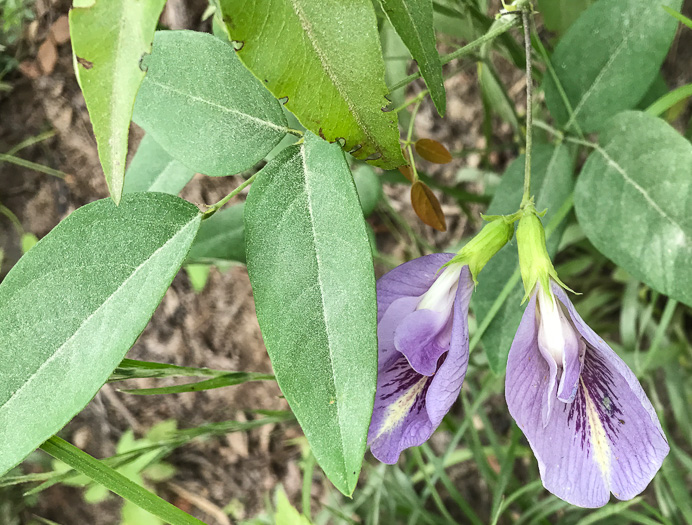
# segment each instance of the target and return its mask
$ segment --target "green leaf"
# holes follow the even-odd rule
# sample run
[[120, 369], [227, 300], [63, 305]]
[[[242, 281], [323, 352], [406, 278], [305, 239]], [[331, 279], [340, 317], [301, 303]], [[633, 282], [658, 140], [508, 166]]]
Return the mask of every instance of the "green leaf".
[[557, 122], [563, 128], [568, 129], [578, 124], [585, 133], [599, 130], [608, 119], [621, 111], [635, 107], [654, 80], [667, 53], [676, 31], [676, 23], [661, 6], [665, 5], [679, 9], [682, 0], [630, 0], [626, 2], [619, 0], [599, 0], [584, 12], [559, 42], [552, 56], [552, 63], [572, 110], [572, 116], [567, 108], [551, 75], [546, 75], [544, 85], [546, 105]]
[[116, 494], [172, 525], [204, 525], [204, 523], [189, 515], [103, 463], [56, 436], [53, 436], [41, 446], [42, 450], [52, 456], [104, 486]]
[[283, 488], [279, 486], [276, 491], [276, 525], [310, 525], [309, 519], [294, 508], [289, 501], [287, 496]]
[[0, 285], [0, 323], [3, 335], [0, 339], [0, 444], [0, 474], [5, 473], [64, 425], [89, 402], [119, 363], [146, 325], [185, 258], [200, 223], [200, 215], [196, 207], [174, 196], [156, 193], [139, 193], [124, 196], [119, 207], [108, 198], [79, 208], [46, 236], [19, 261]]
[[188, 261], [213, 263], [215, 261], [236, 261], [240, 263], [245, 263], [245, 229], [243, 221], [244, 204], [240, 203], [217, 212], [208, 219], [203, 221], [188, 256]]
[[561, 35], [565, 33], [574, 22], [576, 21], [583, 11], [597, 0], [538, 0], [538, 9], [543, 16], [543, 20], [546, 28]]
[[121, 389], [120, 391], [126, 393], [136, 395], [151, 395], [174, 394], [202, 391], [238, 385], [250, 381], [270, 380], [274, 379], [274, 375], [249, 372], [228, 372], [228, 373], [209, 379], [191, 383], [161, 387], [134, 389]]
[[323, 0], [289, 0], [250, 2], [243, 0], [219, 0], [225, 23], [238, 51], [238, 57], [277, 98], [286, 100], [285, 106], [296, 115], [304, 127], [332, 142], [340, 142], [344, 149], [360, 159], [371, 159], [374, 165], [389, 169], [405, 164], [400, 148], [396, 113], [382, 111], [389, 103], [385, 97], [389, 91], [384, 82], [384, 66], [377, 28], [377, 21], [371, 0]]
[[83, 93], [97, 142], [99, 157], [112, 198], [117, 204], [121, 200], [128, 142], [128, 133], [136, 95], [146, 73], [140, 68], [140, 61], [151, 49], [151, 43], [165, 0], [143, 0], [136, 2], [125, 0], [89, 0], [75, 3], [69, 14], [70, 33], [76, 76]]
[[22, 254], [25, 254], [38, 243], [38, 239], [35, 234], [29, 233], [24, 233], [21, 237], [21, 248]]
[[683, 103], [688, 98], [692, 97], [692, 84], [687, 84], [665, 94], [646, 108], [646, 112], [654, 116], [658, 116], [666, 112], [678, 104]]
[[[385, 65], [385, 80], [387, 85], [392, 86], [398, 81], [407, 76], [411, 58], [410, 53], [400, 37], [388, 20], [383, 20], [380, 30], [380, 35], [381, 43]], [[404, 104], [406, 97], [406, 89], [398, 89], [390, 93], [388, 97], [391, 101], [391, 106], [394, 110]], [[403, 128], [407, 128], [410, 120], [410, 113], [406, 111], [399, 111], [398, 116], [399, 123]]]
[[150, 134], [163, 149], [190, 169], [210, 176], [221, 176], [239, 173], [255, 165], [286, 135], [288, 129], [281, 105], [239, 61], [232, 46], [209, 34], [190, 31], [161, 31], [156, 33], [152, 53], [142, 63], [148, 72], [137, 97], [133, 119]]
[[187, 264], [184, 268], [194, 292], [199, 294], [203, 291], [208, 280], [211, 268], [210, 264]]
[[151, 362], [128, 359], [123, 359], [116, 369], [113, 372], [108, 381], [113, 382], [131, 379], [148, 378], [185, 377], [215, 377], [227, 372], [203, 368], [184, 367], [166, 363]]
[[126, 173], [124, 188], [124, 193], [130, 193], [146, 191], [167, 193], [177, 195], [194, 176], [195, 172], [186, 167], [167, 153], [148, 133], [141, 141]]
[[390, 21], [410, 51], [420, 70], [434, 104], [440, 116], [444, 116], [446, 108], [446, 95], [442, 73], [442, 67], [436, 45], [436, 40], [433, 22], [433, 0], [380, 0], [382, 7]]
[[663, 8], [665, 11], [691, 30], [692, 28], [692, 19], [691, 19], [672, 9], [670, 7], [664, 6]]
[[371, 215], [382, 196], [382, 185], [379, 178], [371, 167], [362, 163], [360, 166], [353, 170], [353, 180], [354, 180], [364, 216], [367, 217]]
[[482, 95], [484, 100], [502, 119], [510, 124], [516, 133], [520, 133], [520, 124], [514, 108], [514, 104], [497, 74], [494, 67], [490, 61], [478, 62], [478, 78]]
[[366, 447], [367, 432], [373, 407], [377, 370], [376, 297], [372, 257], [363, 215], [351, 174], [338, 145], [330, 145], [308, 131], [303, 146], [290, 146], [264, 168], [254, 183], [246, 202], [245, 217], [248, 269], [255, 299], [257, 316], [279, 385], [303, 429], [318, 462], [334, 485], [349, 496], [355, 487]]
[[692, 201], [687, 197], [692, 188], [692, 145], [662, 120], [642, 112], [624, 112], [611, 120], [600, 137], [603, 147], [591, 153], [581, 172], [575, 191], [575, 209], [583, 231], [596, 248], [632, 275], [658, 291], [692, 306], [692, 273], [688, 270], [692, 256]]
[[[534, 145], [532, 157], [532, 193], [536, 198], [536, 208], [541, 211], [547, 208], [547, 212], [541, 222], [546, 225], [571, 193], [573, 185], [572, 171], [573, 167], [566, 147], [543, 144]], [[481, 339], [492, 370], [500, 375], [505, 370], [508, 353], [523, 312], [520, 305], [525, 292], [519, 278], [485, 332]], [[488, 263], [480, 274], [477, 288], [472, 300], [473, 309], [479, 325], [491, 310], [497, 298], [512, 275], [518, 268], [518, 257], [515, 239], [509, 243]], [[489, 215], [514, 213], [519, 207], [522, 197], [524, 170], [524, 156], [520, 156], [507, 169], [486, 213]], [[559, 231], [548, 239], [547, 246], [550, 254], [555, 255], [560, 237]]]
[[640, 110], [644, 111], [652, 104], [662, 97], [667, 94], [670, 90], [665, 79], [660, 72], [659, 72], [645, 94], [634, 109]]

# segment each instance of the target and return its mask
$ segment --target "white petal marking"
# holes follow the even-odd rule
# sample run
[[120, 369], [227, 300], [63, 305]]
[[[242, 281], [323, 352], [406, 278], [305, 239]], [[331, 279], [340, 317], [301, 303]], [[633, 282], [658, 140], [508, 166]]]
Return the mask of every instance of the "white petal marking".
[[405, 418], [416, 401], [417, 397], [421, 394], [429, 377], [424, 376], [417, 382], [393, 403], [387, 409], [387, 411], [382, 423], [373, 441], [378, 438], [383, 434], [390, 432], [394, 428]]
[[611, 461], [611, 452], [606, 431], [600, 419], [598, 412], [587, 388], [582, 380], [580, 379], [584, 395], [586, 411], [590, 432], [590, 441], [593, 454], [593, 458], [600, 470], [606, 485], [610, 487]]

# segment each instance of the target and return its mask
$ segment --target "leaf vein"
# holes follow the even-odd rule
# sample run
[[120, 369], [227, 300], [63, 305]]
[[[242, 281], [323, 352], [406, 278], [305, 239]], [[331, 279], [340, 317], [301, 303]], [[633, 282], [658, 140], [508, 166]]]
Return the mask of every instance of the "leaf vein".
[[237, 110], [191, 94], [180, 90], [173, 87], [156, 81], [148, 77], [148, 82], [152, 84], [187, 98], [210, 106], [225, 112], [237, 115], [238, 116], [247, 120], [253, 121], [261, 125], [287, 133], [289, 128], [277, 125], [270, 121], [259, 118]]
[[[307, 165], [305, 147], [301, 147], [301, 159], [305, 176], [305, 194], [307, 198], [307, 207], [310, 219], [310, 223], [315, 249], [315, 254], [317, 269], [317, 280], [320, 290], [320, 298], [322, 305], [322, 310], [326, 315], [327, 309], [324, 299], [324, 289], [321, 276], [321, 261], [317, 247], [317, 232], [315, 228], [315, 220], [312, 207], [312, 196], [309, 182], [310, 172]], [[336, 373], [334, 364], [332, 343], [329, 325], [325, 314], [325, 329], [329, 351], [329, 361], [332, 372], [332, 379]], [[344, 437], [342, 429], [342, 419], [340, 407], [340, 401], [337, 397], [335, 404], [335, 408], [339, 422], [338, 429], [341, 442], [341, 449], [343, 453], [346, 449]], [[343, 462], [344, 476], [347, 472], [345, 458], [345, 453], [340, 455]], [[338, 391], [334, 394], [338, 396]], [[336, 392], [336, 384], [334, 386]]]

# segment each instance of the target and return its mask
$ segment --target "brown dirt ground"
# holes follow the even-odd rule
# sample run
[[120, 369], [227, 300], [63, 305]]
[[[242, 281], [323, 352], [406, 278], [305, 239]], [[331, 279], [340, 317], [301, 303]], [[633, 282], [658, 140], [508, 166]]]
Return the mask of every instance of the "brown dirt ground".
[[[73, 73], [69, 42], [56, 46], [57, 54], [51, 73], [37, 76], [32, 68], [6, 78], [13, 90], [0, 94], [0, 152], [44, 131], [55, 130], [56, 136], [21, 151], [21, 157], [68, 173], [64, 180], [9, 164], [0, 164], [0, 201], [17, 215], [26, 230], [42, 237], [77, 207], [107, 195], [86, 108]], [[250, 284], [245, 269], [237, 266], [224, 274], [213, 268], [205, 291], [195, 295], [184, 272], [177, 276], [151, 322], [127, 357], [191, 366], [250, 371], [272, 371], [255, 316]], [[300, 435], [296, 428], [271, 425], [243, 434], [239, 433], [182, 447], [167, 459], [178, 468], [172, 483], [157, 487], [159, 493], [211, 524], [220, 522], [198, 508], [207, 504], [220, 508], [235, 500], [239, 503], [236, 518], [250, 517], [264, 508], [264, 496], [280, 482], [294, 502], [299, 498], [302, 477], [297, 463], [301, 450], [287, 441]], [[139, 434], [159, 421], [175, 418], [182, 429], [216, 421], [248, 418], [251, 409], [286, 409], [276, 384], [265, 382], [178, 396], [135, 397], [120, 393], [110, 384], [64, 430], [64, 436], [98, 458], [113, 454], [118, 438], [131, 427]], [[473, 67], [448, 80], [448, 116], [443, 122], [427, 100], [416, 122], [416, 136], [437, 138], [452, 151], [486, 146], [482, 131], [483, 112]], [[78, 489], [55, 485], [42, 494], [33, 512], [62, 524], [112, 525], [119, 522], [119, 502], [114, 498], [97, 506], [83, 503]], [[411, 211], [405, 186], [392, 186], [385, 189], [394, 206], [428, 242], [440, 250], [476, 229], [450, 197], [441, 197], [450, 230], [438, 234], [415, 219]], [[35, 7], [37, 17], [26, 33], [26, 60], [34, 60], [53, 22], [68, 11], [68, 0], [37, 0]], [[690, 63], [692, 40], [689, 33], [678, 37], [664, 69], [671, 88], [690, 81]], [[215, 202], [239, 183], [237, 178], [214, 179], [198, 176], [185, 190], [183, 196], [196, 204]], [[163, 21], [171, 28], [205, 28], [198, 22], [206, 1], [169, 0]], [[20, 257], [19, 241], [7, 221], [0, 220], [0, 245], [5, 253], [0, 279]], [[450, 184], [459, 168], [480, 166], [480, 154], [472, 154], [444, 166], [422, 165], [426, 172]], [[377, 215], [371, 220], [382, 252], [402, 258], [409, 249], [390, 235]], [[496, 64], [506, 85], [510, 86], [520, 112], [524, 110], [521, 73], [501, 60]], [[457, 481], [471, 498], [481, 498], [473, 472], [457, 472]], [[490, 164], [498, 173], [518, 152], [512, 147], [506, 152], [490, 154]], [[512, 135], [508, 125], [494, 119], [494, 143], [512, 144]], [[312, 492], [315, 506], [325, 492], [320, 477]], [[135, 126], [131, 134], [131, 152], [143, 134]], [[421, 87], [416, 83], [408, 89], [411, 96]], [[692, 11], [692, 1], [686, 1], [686, 12]], [[497, 418], [508, 418], [504, 411]]]

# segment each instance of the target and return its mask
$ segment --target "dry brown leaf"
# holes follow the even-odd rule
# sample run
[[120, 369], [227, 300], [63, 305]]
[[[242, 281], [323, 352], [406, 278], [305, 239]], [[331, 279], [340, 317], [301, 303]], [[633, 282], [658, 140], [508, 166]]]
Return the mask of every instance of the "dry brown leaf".
[[411, 188], [411, 201], [413, 209], [421, 220], [426, 224], [439, 231], [443, 232], [447, 230], [445, 217], [442, 211], [441, 206], [437, 198], [427, 185], [420, 181], [416, 181]]
[[63, 15], [58, 18], [52, 25], [50, 29], [50, 36], [57, 45], [60, 45], [66, 43], [70, 40], [69, 26], [68, 15]]
[[58, 57], [56, 45], [49, 37], [41, 45], [38, 50], [37, 57], [37, 61], [41, 70], [44, 75], [50, 75], [53, 71], [57, 62]]
[[421, 138], [415, 144], [416, 152], [424, 159], [430, 162], [438, 164], [446, 164], [452, 161], [452, 156], [445, 146], [439, 142], [435, 140], [427, 138]]

